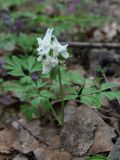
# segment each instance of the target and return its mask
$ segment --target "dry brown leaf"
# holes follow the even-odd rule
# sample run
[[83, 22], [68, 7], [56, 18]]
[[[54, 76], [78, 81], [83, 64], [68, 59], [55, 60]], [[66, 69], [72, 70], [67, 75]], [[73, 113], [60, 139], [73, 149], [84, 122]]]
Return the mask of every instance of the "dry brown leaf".
[[19, 134], [18, 141], [19, 142], [14, 143], [14, 147], [17, 151], [18, 150], [23, 153], [27, 153], [33, 151], [39, 147], [39, 141], [38, 141], [26, 131], [27, 130], [22, 129]]
[[93, 141], [94, 131], [96, 127], [95, 123], [94, 123], [91, 121], [87, 121], [87, 120], [85, 121], [81, 119], [79, 119], [76, 117], [70, 121], [66, 122], [65, 122], [60, 134], [62, 146], [69, 152], [71, 153], [75, 156], [82, 156], [86, 153], [88, 152], [89, 148], [93, 145]]
[[113, 128], [106, 124], [103, 120], [98, 114], [98, 113], [89, 107], [85, 106], [80, 106], [77, 113], [77, 118], [78, 116], [81, 120], [81, 116], [82, 118], [84, 114], [84, 120], [87, 121], [88, 119], [94, 121], [92, 122], [96, 122], [97, 126], [95, 133], [95, 135], [93, 139], [93, 143], [94, 142], [89, 151], [89, 153], [96, 153], [110, 151], [114, 145], [113, 146], [112, 138], [116, 137], [116, 135]]
[[42, 149], [40, 148], [34, 151], [34, 152], [37, 159], [38, 160], [71, 160], [71, 156], [68, 152], [64, 151], [56, 150], [52, 150]]
[[113, 146], [112, 138], [116, 137], [116, 134], [114, 133], [114, 129], [106, 124], [96, 111], [89, 107], [82, 105], [84, 106], [80, 106], [74, 114], [74, 119], [72, 114], [71, 119], [68, 119], [70, 120], [66, 122], [61, 130], [61, 141], [64, 148], [71, 153], [76, 156], [81, 156], [87, 153], [96, 153], [110, 151], [114, 145]]
[[12, 156], [8, 155], [0, 154], [0, 160], [11, 160], [12, 158]]
[[15, 142], [17, 141], [18, 136], [18, 132], [15, 128], [11, 127], [7, 128], [5, 128], [5, 129], [0, 131], [0, 153], [6, 153], [6, 154], [11, 152], [11, 150], [15, 147], [13, 147]]
[[[40, 121], [38, 120], [34, 120], [28, 123], [22, 120], [18, 121], [20, 122], [22, 126], [18, 126], [18, 125], [13, 123], [15, 127], [16, 125], [18, 129], [19, 128], [20, 128], [19, 133], [18, 142], [15, 143], [14, 146], [15, 149], [18, 150], [23, 153], [27, 153], [31, 151], [33, 151], [39, 148], [39, 147], [44, 145], [46, 148], [45, 144], [52, 148], [59, 148], [61, 141], [60, 143], [60, 138], [57, 132], [56, 128], [52, 127], [41, 127], [40, 125]], [[39, 145], [39, 141], [40, 139], [40, 144]], [[24, 128], [22, 127], [23, 125], [24, 127]], [[41, 143], [42, 140], [43, 143]], [[38, 139], [35, 138], [37, 137]]]
[[17, 155], [17, 156], [12, 159], [15, 160], [27, 160], [29, 159], [22, 155]]

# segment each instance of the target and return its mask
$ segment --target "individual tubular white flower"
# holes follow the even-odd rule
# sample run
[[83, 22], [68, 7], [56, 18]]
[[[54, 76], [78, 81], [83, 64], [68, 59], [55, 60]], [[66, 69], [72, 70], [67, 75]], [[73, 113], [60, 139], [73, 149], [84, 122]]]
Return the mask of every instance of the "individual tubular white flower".
[[50, 56], [47, 56], [46, 60], [43, 61], [43, 72], [41, 73], [45, 74], [50, 72], [54, 67], [58, 65], [59, 62], [58, 59]]
[[67, 49], [68, 44], [64, 45], [61, 45], [58, 41], [56, 37], [55, 36], [52, 42], [54, 43], [52, 43], [53, 55], [55, 57], [59, 57], [57, 56], [62, 55], [66, 60], [69, 56], [69, 52], [68, 54]]
[[51, 67], [50, 64], [48, 64], [44, 63], [43, 65], [43, 69], [42, 73], [45, 74], [49, 73], [51, 71]]
[[39, 46], [37, 50], [38, 52], [39, 58], [38, 56], [38, 61], [41, 61], [42, 60], [44, 55], [48, 56], [46, 55], [48, 55], [51, 48], [51, 44], [52, 34], [53, 29], [47, 29], [47, 31], [44, 38], [43, 37], [43, 41], [41, 38], [37, 38], [37, 39]]

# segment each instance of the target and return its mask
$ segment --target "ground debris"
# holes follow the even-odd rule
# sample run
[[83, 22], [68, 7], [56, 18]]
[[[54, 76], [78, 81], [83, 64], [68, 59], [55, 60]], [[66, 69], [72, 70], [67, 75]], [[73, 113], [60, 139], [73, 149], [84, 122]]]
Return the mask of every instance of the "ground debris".
[[97, 113], [92, 109], [85, 106], [80, 106], [78, 109], [74, 118], [64, 124], [63, 128], [61, 130], [61, 134], [60, 134], [62, 145], [65, 149], [73, 154], [73, 155], [78, 156], [82, 156], [88, 153], [92, 153], [90, 154], [96, 153], [108, 151], [112, 150], [113, 144], [111, 140], [111, 139], [115, 137], [116, 135], [114, 132], [113, 128], [108, 126]]
[[112, 160], [118, 160], [120, 156], [120, 138], [118, 138], [116, 142], [114, 147], [113, 148], [111, 152], [110, 152], [108, 157]]
[[6, 128], [0, 131], [0, 153], [4, 153], [7, 154], [11, 153], [12, 149], [14, 148], [14, 144], [18, 139], [18, 132], [15, 128], [11, 127], [7, 127], [9, 128]]

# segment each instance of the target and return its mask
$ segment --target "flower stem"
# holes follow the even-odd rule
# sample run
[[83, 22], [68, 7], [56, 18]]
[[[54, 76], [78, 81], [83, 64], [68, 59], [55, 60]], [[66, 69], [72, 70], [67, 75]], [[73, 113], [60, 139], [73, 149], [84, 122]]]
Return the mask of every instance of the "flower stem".
[[53, 115], [59, 124], [61, 127], [61, 124], [62, 126], [61, 121], [57, 115], [53, 107], [51, 107], [51, 112], [52, 110]]
[[62, 83], [61, 76], [60, 66], [59, 64], [58, 70], [59, 84], [60, 84], [61, 96], [62, 101], [61, 104], [61, 124], [63, 127], [64, 121], [64, 96]]

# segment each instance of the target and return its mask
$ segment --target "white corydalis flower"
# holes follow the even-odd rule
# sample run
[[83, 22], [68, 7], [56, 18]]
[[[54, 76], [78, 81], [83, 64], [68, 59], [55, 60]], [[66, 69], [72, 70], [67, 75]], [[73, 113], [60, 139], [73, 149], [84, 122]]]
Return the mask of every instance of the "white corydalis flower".
[[61, 45], [58, 41], [56, 37], [52, 35], [53, 29], [48, 29], [46, 33], [44, 38], [43, 39], [39, 38], [37, 38], [37, 39], [39, 46], [37, 50], [38, 52], [38, 56], [40, 56], [36, 59], [42, 63], [43, 67], [42, 70], [44, 71], [41, 73], [45, 74], [49, 73], [53, 68], [57, 66], [60, 61], [61, 63], [60, 56], [59, 58], [60, 54], [63, 58], [67, 59], [69, 56], [68, 52], [67, 51], [67, 46], [69, 45]]
[[49, 56], [46, 58], [47, 59], [43, 61], [43, 72], [41, 73], [45, 74], [50, 72], [52, 68], [53, 68], [58, 65], [59, 61], [57, 60], [59, 59]]
[[62, 58], [63, 56], [66, 60], [69, 56], [69, 53], [67, 51], [68, 44], [64, 45], [61, 45], [58, 41], [56, 37], [55, 36], [53, 42], [52, 46], [53, 52], [53, 56], [57, 57], [55, 56], [59, 57], [57, 56], [62, 55]]
[[37, 38], [37, 40], [39, 45], [38, 50], [37, 48], [38, 54], [39, 56], [37, 60], [40, 61], [42, 61], [44, 55], [47, 56], [48, 55], [51, 48], [51, 44], [52, 34], [53, 29], [47, 29], [47, 31], [44, 38], [43, 37], [43, 41], [41, 38]]

